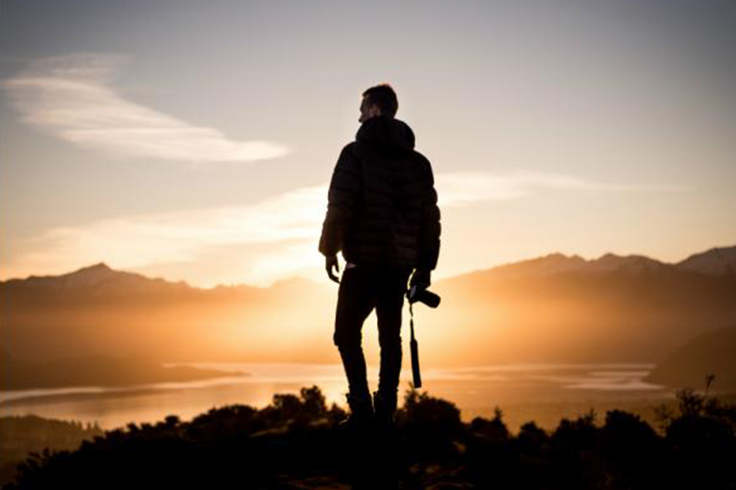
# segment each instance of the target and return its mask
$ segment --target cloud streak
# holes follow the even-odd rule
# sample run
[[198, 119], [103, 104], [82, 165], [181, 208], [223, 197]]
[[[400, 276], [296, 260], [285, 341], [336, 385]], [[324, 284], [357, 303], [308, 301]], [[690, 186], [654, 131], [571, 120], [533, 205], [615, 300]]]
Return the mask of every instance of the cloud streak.
[[[326, 204], [326, 185], [295, 189], [252, 204], [226, 206], [129, 216], [98, 220], [74, 227], [56, 227], [23, 242], [24, 252], [4, 268], [4, 277], [21, 277], [29, 274], [66, 272], [91, 263], [103, 261], [114, 267], [124, 269], [138, 269], [165, 263], [194, 263], [204, 256], [216, 254], [223, 250], [241, 250], [242, 254], [235, 263], [248, 268], [240, 271], [235, 264], [232, 270], [241, 273], [239, 282], [263, 283], [272, 280], [264, 266], [280, 248], [292, 249], [300, 244], [312, 242], [312, 253], [317, 254], [316, 240], [319, 234]], [[268, 251], [261, 251], [253, 258], [253, 250], [246, 254], [247, 249], [266, 244]]]
[[585, 191], [608, 192], [661, 192], [684, 191], [685, 187], [674, 185], [649, 185], [600, 183], [564, 174], [519, 170], [505, 174], [482, 172], [457, 172], [437, 175], [435, 179], [441, 205], [450, 206], [463, 206], [483, 201], [518, 199], [544, 191]]
[[24, 122], [80, 147], [104, 151], [112, 155], [135, 158], [148, 158], [196, 163], [229, 162], [245, 162], [279, 157], [288, 153], [289, 149], [281, 145], [265, 141], [232, 141], [216, 129], [194, 125], [148, 107], [125, 99], [110, 83], [111, 76], [128, 60], [122, 56], [79, 53], [72, 55], [36, 60], [19, 74], [4, 81], [3, 86]]
[[[288, 191], [254, 203], [120, 217], [99, 220], [72, 227], [55, 227], [22, 243], [23, 252], [3, 264], [3, 278], [22, 277], [32, 274], [55, 274], [67, 272], [92, 263], [103, 261], [115, 268], [131, 270], [160, 270], [175, 264], [177, 272], [200, 269], [196, 276], [208, 278], [203, 285], [214, 285], [218, 283], [248, 283], [265, 285], [277, 280], [298, 274], [312, 276], [322, 273], [322, 263], [316, 247], [326, 209], [327, 183]], [[602, 184], [560, 174], [521, 171], [507, 175], [479, 172], [440, 173], [435, 176], [441, 209], [464, 206], [484, 201], [520, 199], [545, 190], [616, 192], [682, 190], [675, 186], [647, 186]], [[220, 272], [211, 271], [217, 268], [212, 261], [222, 264]]]

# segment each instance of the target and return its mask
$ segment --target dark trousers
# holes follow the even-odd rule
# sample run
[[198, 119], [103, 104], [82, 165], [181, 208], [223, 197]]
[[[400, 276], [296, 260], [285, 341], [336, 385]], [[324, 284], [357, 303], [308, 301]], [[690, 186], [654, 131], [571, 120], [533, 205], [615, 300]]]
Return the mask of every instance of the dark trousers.
[[359, 265], [343, 271], [339, 288], [334, 337], [334, 342], [339, 349], [349, 385], [350, 394], [360, 397], [370, 396], [367, 380], [365, 359], [362, 348], [362, 327], [365, 320], [375, 307], [379, 334], [380, 356], [379, 392], [385, 396], [396, 397], [402, 361], [401, 327], [403, 302], [412, 268], [368, 265]]

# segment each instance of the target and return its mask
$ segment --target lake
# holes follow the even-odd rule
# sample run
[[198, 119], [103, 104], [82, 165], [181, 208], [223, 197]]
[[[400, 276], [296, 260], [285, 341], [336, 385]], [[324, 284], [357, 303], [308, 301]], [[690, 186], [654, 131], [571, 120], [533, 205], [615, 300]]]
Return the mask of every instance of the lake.
[[[129, 422], [154, 423], [173, 413], [186, 421], [211, 408], [234, 404], [246, 404], [260, 408], [268, 404], [275, 393], [298, 393], [300, 388], [316, 385], [321, 388], [328, 402], [345, 406], [346, 381], [341, 365], [265, 363], [186, 363], [197, 367], [246, 372], [249, 376], [233, 376], [193, 382], [163, 383], [122, 388], [81, 387], [59, 389], [16, 390], [0, 392], [0, 416], [32, 413], [43, 417], [97, 423], [105, 430], [126, 426]], [[607, 409], [618, 408], [638, 412], [651, 421], [654, 407], [674, 398], [673, 391], [642, 381], [654, 366], [650, 364], [546, 364], [542, 365], [517, 365], [446, 369], [427, 369], [422, 371], [423, 387], [430, 395], [450, 400], [457, 405], [466, 421], [476, 416], [491, 417], [496, 406], [503, 410], [505, 423], [514, 431], [523, 423], [534, 419], [541, 427], [554, 428], [562, 417], [574, 417], [593, 408], [602, 416]], [[401, 374], [400, 397], [408, 388], [412, 372], [405, 370]], [[377, 368], [369, 368], [369, 379], [373, 390], [377, 385]], [[183, 365], [170, 363], [164, 366]]]

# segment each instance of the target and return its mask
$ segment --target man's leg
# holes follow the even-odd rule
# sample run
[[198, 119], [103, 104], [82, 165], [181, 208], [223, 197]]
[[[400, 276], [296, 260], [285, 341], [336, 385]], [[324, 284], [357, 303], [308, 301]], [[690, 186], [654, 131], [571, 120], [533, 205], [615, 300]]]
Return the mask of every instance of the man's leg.
[[367, 381], [366, 364], [362, 348], [362, 337], [361, 330], [364, 322], [373, 308], [374, 300], [367, 273], [371, 271], [356, 267], [344, 270], [339, 287], [334, 336], [333, 340], [339, 349], [349, 386], [348, 402], [352, 411], [370, 409], [371, 398]]
[[402, 348], [401, 337], [402, 311], [407, 284], [412, 269], [396, 268], [387, 269], [380, 281], [382, 286], [379, 290], [376, 307], [379, 333], [379, 342], [381, 351], [380, 360], [379, 386], [375, 402], [378, 416], [380, 410], [384, 411], [384, 416], [391, 420], [396, 409], [399, 378], [402, 362]]

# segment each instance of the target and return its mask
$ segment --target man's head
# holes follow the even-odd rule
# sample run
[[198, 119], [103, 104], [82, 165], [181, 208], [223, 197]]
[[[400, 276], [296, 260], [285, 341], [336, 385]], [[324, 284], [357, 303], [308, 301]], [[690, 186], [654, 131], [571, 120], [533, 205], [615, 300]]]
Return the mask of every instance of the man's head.
[[358, 121], [362, 123], [371, 118], [380, 115], [386, 115], [394, 117], [398, 109], [398, 102], [396, 94], [392, 87], [388, 84], [382, 84], [371, 87], [363, 92], [363, 97], [360, 108], [361, 115]]

